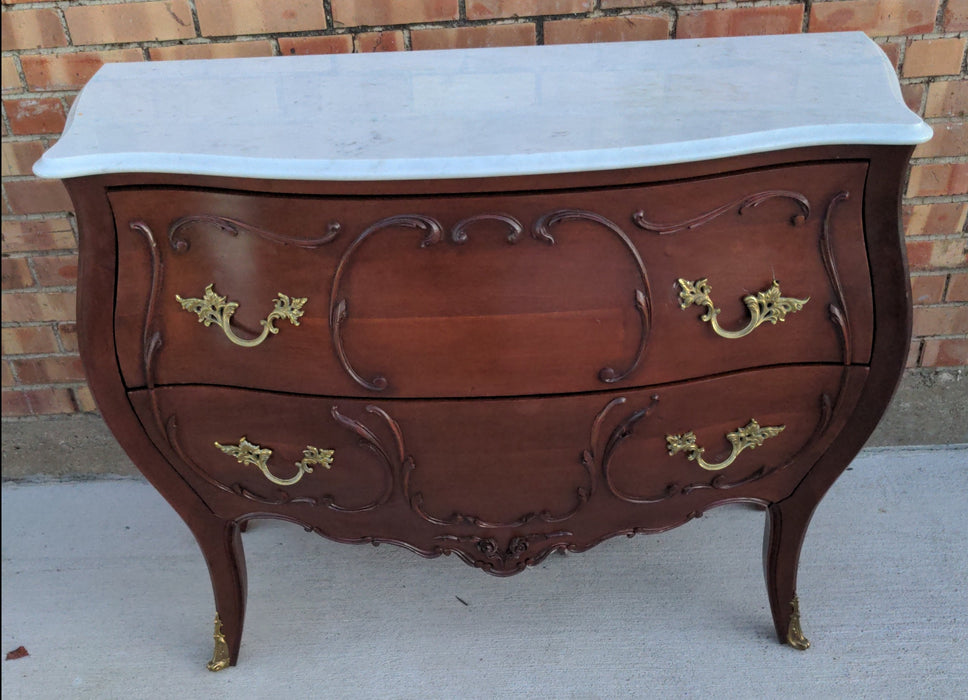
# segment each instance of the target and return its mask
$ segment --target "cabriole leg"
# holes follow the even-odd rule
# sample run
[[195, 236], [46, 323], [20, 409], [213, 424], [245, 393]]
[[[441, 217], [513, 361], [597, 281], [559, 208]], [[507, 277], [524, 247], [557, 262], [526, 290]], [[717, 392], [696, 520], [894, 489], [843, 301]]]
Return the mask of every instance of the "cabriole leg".
[[774, 624], [780, 641], [800, 650], [806, 650], [811, 644], [803, 634], [800, 622], [799, 603], [796, 591], [796, 583], [799, 555], [809, 521], [816, 503], [806, 504], [791, 498], [768, 507], [764, 544], [764, 564], [766, 581]]
[[206, 560], [212, 582], [216, 608], [213, 657], [207, 666], [212, 671], [218, 671], [237, 663], [244, 621], [247, 589], [245, 562], [241, 539], [241, 527], [235, 522], [212, 518], [192, 528], [193, 532]]

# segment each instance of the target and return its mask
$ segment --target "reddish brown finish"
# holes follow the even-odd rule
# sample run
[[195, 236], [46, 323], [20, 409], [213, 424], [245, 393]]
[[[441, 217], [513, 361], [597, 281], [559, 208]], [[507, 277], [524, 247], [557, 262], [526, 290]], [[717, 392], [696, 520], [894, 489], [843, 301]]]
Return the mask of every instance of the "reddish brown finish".
[[[169, 387], [131, 393], [132, 403], [160, 448], [221, 516], [233, 519], [245, 512], [235, 493], [268, 512], [289, 514], [337, 539], [350, 540], [371, 536], [400, 539], [427, 553], [440, 546], [439, 536], [468, 525], [526, 535], [553, 527], [570, 531], [569, 543], [587, 544], [631, 527], [663, 529], [681, 521], [684, 512], [700, 512], [727, 496], [776, 502], [790, 493], [819, 454], [832, 423], [848, 415], [867, 370], [829, 366], [796, 366], [748, 372], [627, 392], [487, 401], [366, 401], [320, 397], [301, 397], [213, 387]], [[742, 455], [723, 472], [706, 471], [683, 455], [669, 456], [665, 436], [694, 430], [709, 462], [720, 461], [731, 453], [725, 436], [754, 418], [762, 425], [786, 425], [784, 432]], [[288, 478], [307, 445], [336, 450], [332, 469], [316, 469], [294, 486], [281, 488], [269, 483], [255, 466], [241, 466], [213, 444], [236, 444], [242, 436], [274, 452], [269, 464], [278, 477]], [[498, 574], [516, 571], [545, 548], [535, 546], [523, 558], [484, 567]], [[463, 553], [475, 560], [474, 549]]]
[[[508, 396], [603, 390], [612, 386], [641, 386], [759, 366], [809, 362], [867, 362], [870, 344], [870, 283], [860, 231], [865, 162], [766, 169], [731, 176], [640, 187], [562, 193], [386, 199], [285, 198], [193, 190], [124, 190], [110, 195], [119, 233], [119, 292], [116, 328], [123, 373], [129, 387], [181, 383], [206, 383], [315, 394], [397, 397]], [[783, 324], [762, 327], [745, 339], [723, 342], [699, 320], [702, 308], [679, 309], [677, 278], [709, 279], [724, 328], [742, 328], [748, 313], [741, 299], [779, 280], [783, 294], [812, 300]], [[240, 335], [256, 335], [276, 293], [309, 298], [299, 328], [282, 323], [279, 333], [257, 348], [239, 350], [215, 328], [204, 328], [174, 298], [198, 296], [212, 281], [220, 294], [240, 304], [235, 316]], [[165, 328], [166, 346], [152, 357], [153, 378], [145, 378], [141, 349], [146, 322]], [[844, 307], [852, 343], [846, 348], [840, 329], [829, 322], [828, 305]], [[837, 264], [827, 270], [821, 244], [827, 211], [833, 204], [827, 246]], [[333, 343], [331, 316], [338, 301], [349, 309]], [[151, 240], [159, 251], [159, 273], [151, 273]], [[647, 319], [635, 305], [637, 291], [647, 297]], [[601, 376], [609, 370], [628, 379], [606, 383]]]
[[[765, 562], [773, 618], [782, 640], [789, 623], [800, 545], [815, 504], [864, 443], [886, 406], [903, 367], [910, 331], [910, 301], [897, 217], [899, 182], [910, 148], [828, 147], [615, 173], [412, 183], [311, 183], [152, 175], [114, 175], [69, 181], [81, 227], [79, 342], [93, 391], [108, 423], [132, 459], [187, 522], [205, 554], [233, 663], [237, 658], [246, 601], [240, 527], [252, 516], [294, 521], [341, 542], [396, 542], [428, 557], [451, 552], [492, 574], [511, 575], [556, 550], [582, 551], [609, 536], [669, 529], [724, 501], [745, 500], [769, 507]], [[785, 295], [811, 298], [803, 310], [734, 342], [720, 338], [698, 319], [702, 309], [680, 310], [674, 280], [708, 278], [725, 327], [746, 323], [742, 296], [765, 289], [776, 276]], [[277, 292], [309, 297], [300, 328], [281, 322], [280, 332], [255, 349], [240, 348], [178, 307], [173, 295], [198, 296], [213, 281], [218, 292], [239, 303], [237, 331], [254, 333]], [[719, 473], [666, 453], [665, 435], [694, 430], [711, 463], [729, 454], [724, 435], [752, 420], [787, 428]], [[337, 450], [334, 464], [283, 490], [213, 447], [245, 437], [273, 450], [273, 472], [288, 478], [306, 445]]]

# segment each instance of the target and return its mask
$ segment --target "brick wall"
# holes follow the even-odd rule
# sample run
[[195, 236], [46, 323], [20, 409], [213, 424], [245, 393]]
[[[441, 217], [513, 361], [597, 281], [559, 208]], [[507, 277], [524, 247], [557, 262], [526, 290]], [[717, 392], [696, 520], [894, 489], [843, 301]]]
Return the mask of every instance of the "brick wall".
[[2, 237], [2, 338], [3, 416], [7, 419], [95, 411], [77, 355], [75, 323], [76, 227], [63, 185], [31, 176], [31, 165], [61, 132], [70, 103], [88, 78], [105, 62], [320, 53], [384, 51], [848, 30], [863, 30], [876, 40], [897, 68], [907, 103], [935, 127], [935, 139], [917, 148], [906, 187], [903, 207], [915, 306], [909, 367], [962, 367], [968, 364], [968, 158], [966, 44], [968, 40], [968, 0], [765, 0], [717, 2], [713, 0], [255, 0], [98, 0], [60, 1], [2, 0]]

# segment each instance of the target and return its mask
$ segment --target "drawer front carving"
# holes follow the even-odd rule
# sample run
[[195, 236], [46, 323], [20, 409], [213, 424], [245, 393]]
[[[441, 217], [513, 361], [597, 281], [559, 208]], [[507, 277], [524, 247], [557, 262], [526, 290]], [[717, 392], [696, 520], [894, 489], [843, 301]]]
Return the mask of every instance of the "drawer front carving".
[[123, 374], [129, 387], [201, 383], [326, 395], [405, 398], [545, 395], [650, 385], [762, 366], [811, 362], [862, 364], [869, 360], [872, 298], [862, 230], [861, 203], [867, 167], [863, 161], [773, 168], [697, 180], [597, 190], [449, 197], [346, 198], [285, 197], [188, 189], [117, 190], [110, 193], [117, 228], [119, 265], [116, 341]]
[[[496, 573], [512, 573], [546, 547], [585, 547], [609, 535], [612, 523], [645, 528], [667, 527], [718, 502], [735, 498], [779, 499], [789, 493], [835, 433], [855, 401], [866, 369], [815, 366], [756, 370], [718, 378], [625, 392], [539, 399], [393, 401], [376, 404], [350, 399], [296, 397], [216, 387], [170, 387], [131, 393], [133, 404], [159, 447], [217, 508], [264, 509], [307, 524], [336, 539], [398, 539], [423, 554], [454, 550], [473, 563]], [[670, 449], [670, 438], [689, 432], [703, 452], [693, 461]], [[332, 469], [305, 469], [311, 445], [326, 445], [327, 452], [316, 464], [332, 460]], [[271, 455], [278, 476], [288, 476], [296, 463], [300, 478], [267, 479], [262, 470]], [[234, 442], [255, 457], [246, 461], [224, 447]]]

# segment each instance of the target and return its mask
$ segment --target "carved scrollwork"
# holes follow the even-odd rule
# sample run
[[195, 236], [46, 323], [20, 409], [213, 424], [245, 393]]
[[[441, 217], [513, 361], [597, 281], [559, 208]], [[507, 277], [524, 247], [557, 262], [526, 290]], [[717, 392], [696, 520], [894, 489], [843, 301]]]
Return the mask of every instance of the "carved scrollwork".
[[850, 195], [848, 191], [841, 191], [835, 195], [828, 204], [824, 217], [819, 241], [821, 256], [827, 276], [836, 297], [836, 303], [828, 304], [828, 312], [830, 319], [837, 328], [841, 339], [843, 360], [846, 365], [850, 365], [852, 360], [851, 336], [852, 336], [844, 293], [830, 243], [831, 223], [834, 210], [840, 203], [848, 200]]
[[361, 244], [374, 234], [380, 231], [397, 227], [416, 229], [425, 233], [419, 247], [425, 248], [440, 242], [443, 236], [442, 225], [432, 217], [416, 214], [388, 216], [373, 224], [363, 231], [345, 250], [338, 264], [334, 275], [330, 299], [329, 321], [333, 346], [339, 361], [349, 376], [362, 387], [372, 391], [384, 391], [388, 385], [387, 379], [381, 375], [376, 375], [372, 380], [367, 380], [355, 370], [350, 362], [342, 342], [342, 328], [348, 317], [348, 302], [341, 294], [341, 284], [350, 260]]
[[648, 504], [655, 503], [665, 500], [676, 493], [679, 488], [677, 484], [670, 484], [659, 494], [647, 496], [638, 496], [625, 492], [616, 485], [611, 475], [611, 459], [619, 445], [631, 436], [636, 425], [654, 410], [659, 401], [659, 394], [653, 394], [650, 398], [650, 402], [646, 407], [637, 409], [630, 414], [614, 428], [607, 442], [603, 453], [602, 464], [602, 470], [608, 490], [615, 497], [628, 503], [639, 504]]
[[155, 386], [154, 363], [163, 346], [163, 338], [159, 325], [159, 320], [155, 310], [158, 295], [163, 279], [163, 271], [157, 242], [151, 229], [143, 220], [129, 222], [129, 229], [140, 233], [147, 243], [150, 257], [151, 271], [149, 293], [145, 306], [142, 335], [142, 369], [146, 386], [149, 392], [155, 425], [159, 432], [163, 434], [165, 429], [153, 390]]
[[661, 235], [671, 234], [684, 230], [691, 230], [703, 225], [734, 209], [741, 215], [748, 209], [757, 207], [764, 202], [771, 199], [780, 198], [788, 199], [796, 203], [800, 209], [801, 213], [792, 217], [790, 221], [791, 225], [798, 226], [802, 225], [809, 216], [811, 209], [810, 204], [806, 196], [800, 193], [784, 190], [768, 190], [751, 194], [720, 206], [689, 219], [677, 222], [663, 223], [654, 222], [646, 218], [645, 212], [641, 209], [633, 213], [632, 218], [635, 224], [641, 229]]
[[468, 241], [467, 229], [478, 223], [486, 221], [496, 221], [505, 224], [509, 230], [506, 239], [509, 244], [516, 244], [523, 235], [524, 227], [517, 219], [509, 215], [496, 213], [485, 213], [466, 218], [455, 224], [451, 230], [451, 239], [454, 243], [462, 244]]
[[448, 534], [436, 536], [435, 540], [446, 541], [473, 545], [475, 551], [490, 561], [483, 561], [462, 549], [446, 547], [441, 547], [442, 553], [455, 553], [468, 563], [494, 575], [503, 576], [511, 575], [539, 562], [549, 555], [555, 548], [549, 548], [526, 559], [524, 558], [530, 550], [531, 543], [537, 541], [546, 541], [571, 536], [572, 532], [564, 531], [546, 533], [535, 533], [511, 536], [504, 545], [497, 538], [472, 535], [456, 535]]
[[172, 221], [169, 226], [168, 235], [170, 245], [175, 252], [184, 253], [190, 249], [190, 242], [183, 234], [184, 229], [196, 225], [203, 224], [211, 226], [232, 236], [237, 236], [242, 232], [247, 232], [276, 243], [309, 249], [313, 249], [332, 242], [340, 233], [341, 225], [335, 221], [328, 224], [326, 235], [314, 238], [302, 238], [276, 233], [233, 218], [207, 214], [185, 216]]
[[624, 371], [609, 367], [604, 367], [598, 372], [600, 381], [610, 384], [622, 381], [631, 376], [642, 362], [651, 328], [651, 297], [648, 276], [644, 263], [637, 249], [628, 236], [620, 227], [610, 220], [596, 213], [584, 210], [563, 209], [548, 213], [539, 218], [534, 225], [532, 234], [536, 239], [555, 246], [556, 241], [550, 231], [553, 226], [568, 221], [586, 221], [594, 223], [608, 230], [620, 240], [632, 257], [643, 285], [642, 289], [635, 289], [633, 295], [633, 304], [640, 321], [640, 336], [638, 348], [629, 366]]
[[[324, 504], [331, 509], [346, 512], [360, 512], [372, 510], [381, 506], [389, 500], [394, 492], [396, 465], [394, 458], [381, 439], [368, 427], [360, 421], [350, 418], [339, 411], [338, 407], [334, 405], [331, 409], [331, 415], [338, 424], [359, 436], [359, 444], [380, 457], [384, 465], [384, 484], [380, 494], [377, 498], [361, 506], [351, 508], [337, 505], [331, 496], [326, 496], [321, 499]], [[389, 423], [395, 437], [400, 441], [398, 447], [398, 455], [403, 452], [402, 438], [399, 437], [399, 427], [385, 411], [373, 406], [367, 406], [364, 410], [368, 413], [379, 416]]]

